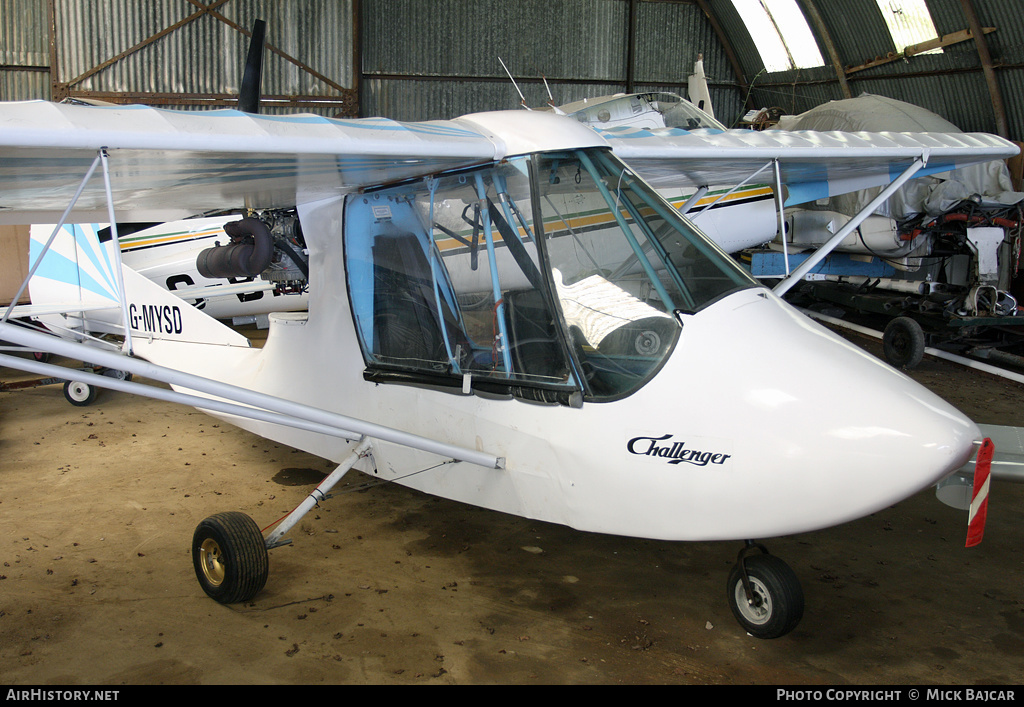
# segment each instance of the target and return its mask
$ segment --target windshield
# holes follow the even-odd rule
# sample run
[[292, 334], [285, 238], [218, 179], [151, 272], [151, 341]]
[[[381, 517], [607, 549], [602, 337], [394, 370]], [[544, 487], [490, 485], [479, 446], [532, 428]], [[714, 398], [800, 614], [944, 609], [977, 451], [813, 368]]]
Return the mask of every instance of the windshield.
[[725, 294], [757, 284], [723, 253], [607, 151], [594, 150], [537, 156], [539, 209], [543, 217], [546, 259], [573, 350], [581, 363], [592, 398], [612, 398], [630, 393], [649, 379], [672, 349], [679, 327], [674, 312], [696, 312]]
[[595, 401], [627, 396], [651, 378], [670, 353], [681, 331], [676, 311], [695, 312], [721, 296], [756, 283], [605, 150], [576, 150], [517, 158], [454, 175], [428, 179], [349, 199], [346, 209], [346, 258], [352, 306], [371, 378], [443, 384], [467, 392], [502, 392], [535, 400], [570, 403], [576, 393]]

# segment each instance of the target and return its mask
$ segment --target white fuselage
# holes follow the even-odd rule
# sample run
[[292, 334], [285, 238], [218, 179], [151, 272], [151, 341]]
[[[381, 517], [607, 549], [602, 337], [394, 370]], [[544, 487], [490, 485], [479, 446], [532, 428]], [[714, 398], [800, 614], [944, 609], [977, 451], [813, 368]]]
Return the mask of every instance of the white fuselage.
[[[328, 273], [343, 272], [343, 251], [340, 245], [342, 202], [338, 200], [306, 206], [300, 213], [311, 250], [313, 291], [308, 316], [274, 316], [264, 350], [240, 352], [237, 366], [215, 373], [222, 380], [505, 457], [507, 466], [499, 471], [457, 462], [404, 478], [443, 460], [436, 456], [385, 443], [375, 444], [367, 472], [443, 497], [591, 531], [678, 540], [714, 540], [773, 536], [828, 527], [881, 509], [933, 483], [961, 466], [970, 454], [978, 430], [966, 417], [919, 385], [806, 318], [765, 289], [746, 289], [685, 318], [681, 339], [665, 365], [646, 386], [622, 400], [571, 407], [474, 396], [401, 385], [381, 385], [363, 380], [364, 361], [353, 325], [345, 286], [327, 284]], [[260, 423], [238, 422], [258, 433], [338, 461], [349, 447], [339, 440]], [[204, 374], [202, 362], [193, 357], [173, 363]], [[139, 350], [161, 363], [159, 350]]]

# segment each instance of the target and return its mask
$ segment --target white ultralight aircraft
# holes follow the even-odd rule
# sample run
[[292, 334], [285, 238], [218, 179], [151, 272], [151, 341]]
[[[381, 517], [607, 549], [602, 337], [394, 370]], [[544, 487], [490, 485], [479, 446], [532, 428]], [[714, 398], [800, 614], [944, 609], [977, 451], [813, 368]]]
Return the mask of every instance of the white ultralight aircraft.
[[[193, 405], [257, 433], [338, 462], [338, 468], [265, 538], [251, 518], [233, 510], [207, 518], [196, 528], [191, 553], [204, 592], [224, 604], [253, 598], [268, 578], [268, 552], [351, 468], [445, 498], [589, 531], [670, 540], [746, 540], [728, 580], [728, 600], [740, 624], [754, 636], [773, 638], [793, 630], [803, 614], [803, 593], [792, 569], [753, 540], [832, 526], [877, 511], [943, 479], [970, 460], [980, 437], [977, 426], [934, 394], [795, 311], [777, 295], [802, 274], [797, 269], [772, 292], [756, 281], [658, 195], [657, 188], [739, 182], [768, 165], [795, 195], [886, 184], [880, 200], [913, 175], [1015, 154], [1013, 144], [989, 135], [896, 135], [624, 130], [600, 134], [564, 116], [526, 111], [485, 113], [425, 123], [252, 115], [235, 111], [187, 113], [140, 107], [87, 107], [27, 102], [0, 104], [0, 220], [58, 225], [33, 251], [30, 278], [34, 314], [59, 312], [69, 327], [118, 333], [122, 343], [79, 342], [14, 325], [4, 314], [0, 339], [169, 383], [172, 390], [82, 373], [87, 383]], [[274, 314], [262, 348], [119, 263], [116, 223], [173, 220], [212, 209], [296, 210], [309, 254], [309, 312]], [[51, 376], [68, 370], [20, 357], [2, 356], [2, 364]], [[241, 238], [211, 256], [219, 262], [249, 258], [254, 245]], [[108, 236], [84, 227], [68, 238], [65, 224], [115, 223]]]

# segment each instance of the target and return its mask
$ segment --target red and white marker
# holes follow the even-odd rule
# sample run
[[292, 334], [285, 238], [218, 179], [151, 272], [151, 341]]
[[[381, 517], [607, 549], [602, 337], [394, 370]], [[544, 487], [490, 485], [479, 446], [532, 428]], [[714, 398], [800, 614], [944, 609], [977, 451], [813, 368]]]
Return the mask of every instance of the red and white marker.
[[987, 508], [990, 477], [990, 470], [994, 447], [991, 439], [985, 438], [978, 453], [975, 465], [972, 502], [970, 506], [966, 547], [971, 547], [979, 544], [983, 536], [987, 513]]

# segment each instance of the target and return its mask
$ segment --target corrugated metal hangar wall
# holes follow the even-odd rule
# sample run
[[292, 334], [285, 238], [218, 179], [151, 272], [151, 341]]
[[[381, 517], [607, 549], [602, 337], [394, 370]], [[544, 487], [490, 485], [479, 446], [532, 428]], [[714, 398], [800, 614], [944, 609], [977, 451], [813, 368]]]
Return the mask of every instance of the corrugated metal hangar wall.
[[251, 28], [256, 18], [267, 21], [268, 37], [262, 85], [266, 112], [304, 111], [327, 115], [353, 115], [357, 113], [354, 2], [333, 0], [282, 2], [257, 0], [101, 0], [0, 0], [0, 99], [91, 99], [122, 103], [141, 103], [179, 108], [232, 107], [237, 98]]
[[[381, 115], [402, 120], [445, 118], [468, 112], [517, 107], [521, 99], [502, 67], [504, 61], [531, 106], [548, 102], [545, 78], [556, 104], [621, 91], [667, 90], [683, 94], [695, 59], [702, 54], [717, 116], [732, 124], [750, 108], [770, 107], [795, 114], [825, 102], [866, 92], [884, 95], [928, 108], [966, 130], [996, 132], [1016, 140], [1024, 139], [1024, 17], [1016, 0], [926, 0], [939, 37], [959, 37], [940, 54], [898, 55], [875, 3], [862, 0], [798, 0], [823, 56], [826, 66], [771, 73], [765, 67], [731, 0], [303, 0], [14, 0], [0, 0], [0, 100], [81, 98], [193, 108], [232, 105], [238, 89], [250, 28], [257, 17], [267, 21], [268, 48], [263, 86], [266, 112], [305, 111], [326, 115]], [[981, 26], [995, 31], [957, 34]]]

